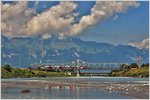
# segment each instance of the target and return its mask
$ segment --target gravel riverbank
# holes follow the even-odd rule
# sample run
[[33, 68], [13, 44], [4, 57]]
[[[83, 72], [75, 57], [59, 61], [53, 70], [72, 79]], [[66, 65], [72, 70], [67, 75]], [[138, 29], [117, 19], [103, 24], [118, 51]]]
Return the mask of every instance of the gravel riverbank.
[[114, 92], [119, 91], [119, 94], [122, 95], [126, 95], [134, 97], [140, 99], [148, 99], [149, 97], [149, 84], [145, 82], [142, 83], [138, 82], [95, 82], [79, 81], [59, 81], [61, 80], [53, 81], [36, 80], [23, 80], [25, 81], [21, 80], [23, 81], [2, 81], [1, 84], [2, 88], [17, 87], [28, 87], [37, 88], [50, 89], [55, 88], [60, 89], [67, 88], [72, 89], [78, 87], [83, 88], [81, 87], [88, 88], [97, 88], [103, 90], [109, 91], [110, 92]]

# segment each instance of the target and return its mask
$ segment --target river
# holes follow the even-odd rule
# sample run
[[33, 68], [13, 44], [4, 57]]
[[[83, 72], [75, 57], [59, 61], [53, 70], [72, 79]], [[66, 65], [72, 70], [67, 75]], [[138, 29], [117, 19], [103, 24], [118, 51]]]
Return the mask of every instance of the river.
[[[74, 77], [50, 77], [38, 78], [32, 77], [34, 78], [15, 78], [5, 79], [1, 79], [2, 86], [1, 89], [1, 95], [2, 99], [133, 99], [144, 98], [148, 98], [148, 90], [145, 90], [145, 86], [149, 86], [148, 83], [149, 79], [147, 78], [137, 78], [117, 77], [78, 77], [80, 78]], [[141, 93], [146, 91], [147, 95], [143, 94], [147, 96], [138, 96], [132, 94], [133, 90], [134, 92], [136, 89], [137, 93]], [[31, 92], [27, 93], [21, 93], [22, 90], [31, 90]], [[56, 83], [60, 85], [52, 85], [53, 82], [53, 84]], [[76, 85], [71, 85], [71, 84], [75, 84]]]

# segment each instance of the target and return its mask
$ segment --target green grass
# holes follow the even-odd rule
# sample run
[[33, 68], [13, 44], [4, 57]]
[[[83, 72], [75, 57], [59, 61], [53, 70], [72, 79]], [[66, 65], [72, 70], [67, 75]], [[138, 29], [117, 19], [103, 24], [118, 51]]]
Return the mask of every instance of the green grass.
[[15, 68], [11, 68], [11, 71], [6, 70], [5, 68], [1, 67], [1, 78], [10, 78], [25, 77], [59, 77], [70, 76], [66, 73], [68, 72], [53, 72], [47, 71], [33, 70], [29, 71], [26, 69]]
[[121, 76], [126, 77], [149, 77], [149, 67], [142, 67], [144, 68], [140, 68], [126, 69], [122, 70], [114, 71], [111, 72], [111, 76], [118, 76], [123, 77]]

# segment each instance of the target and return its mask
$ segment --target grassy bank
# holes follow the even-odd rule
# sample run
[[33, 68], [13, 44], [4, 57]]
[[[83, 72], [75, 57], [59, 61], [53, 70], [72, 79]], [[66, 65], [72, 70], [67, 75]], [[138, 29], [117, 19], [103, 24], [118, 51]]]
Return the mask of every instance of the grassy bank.
[[119, 70], [115, 70], [111, 72], [111, 76], [115, 76], [124, 77], [149, 77], [149, 67], [144, 67], [142, 68], [135, 68], [129, 69]]
[[5, 69], [7, 68], [2, 67], [1, 70], [1, 78], [10, 78], [25, 77], [58, 77], [69, 76], [67, 72], [51, 72], [47, 71], [33, 70], [29, 71], [26, 69], [16, 68], [12, 68], [11, 66], [10, 70]]

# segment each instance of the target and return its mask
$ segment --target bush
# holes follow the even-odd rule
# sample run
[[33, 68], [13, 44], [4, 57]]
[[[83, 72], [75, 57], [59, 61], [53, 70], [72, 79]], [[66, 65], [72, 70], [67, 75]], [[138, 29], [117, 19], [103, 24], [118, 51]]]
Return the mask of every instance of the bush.
[[143, 64], [139, 67], [145, 67], [145, 64]]
[[137, 63], [133, 63], [129, 66], [132, 68], [139, 68], [139, 65]]
[[145, 63], [147, 64], [143, 64], [139, 67], [149, 67], [149, 63]]
[[149, 67], [149, 63], [144, 64], [145, 66], [143, 67]]
[[11, 72], [11, 66], [9, 64], [5, 64], [7, 65], [4, 65], [4, 69], [10, 72]]
[[31, 73], [27, 72], [22, 76], [27, 77], [31, 77], [33, 75]]
[[121, 64], [120, 67], [120, 69], [129, 69], [130, 67], [126, 64]]

